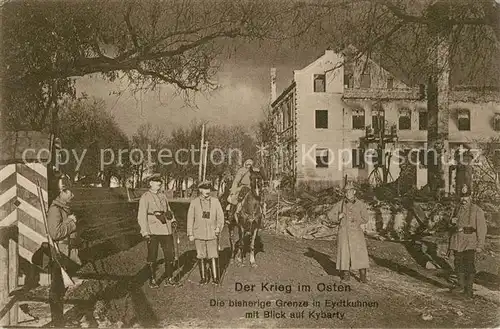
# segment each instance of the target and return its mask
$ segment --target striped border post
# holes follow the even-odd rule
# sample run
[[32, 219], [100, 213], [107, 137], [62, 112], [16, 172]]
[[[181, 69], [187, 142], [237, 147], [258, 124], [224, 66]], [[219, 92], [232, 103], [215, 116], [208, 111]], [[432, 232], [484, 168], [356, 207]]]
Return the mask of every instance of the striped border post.
[[0, 165], [0, 226], [6, 226], [17, 225], [19, 232], [19, 255], [30, 263], [33, 253], [40, 248], [42, 243], [47, 241], [43, 221], [40, 203], [38, 199], [37, 192], [36, 181], [39, 180], [44, 196], [44, 200], [48, 200], [47, 189], [47, 168], [43, 164], [37, 163], [28, 163], [26, 164], [17, 163], [13, 164]]

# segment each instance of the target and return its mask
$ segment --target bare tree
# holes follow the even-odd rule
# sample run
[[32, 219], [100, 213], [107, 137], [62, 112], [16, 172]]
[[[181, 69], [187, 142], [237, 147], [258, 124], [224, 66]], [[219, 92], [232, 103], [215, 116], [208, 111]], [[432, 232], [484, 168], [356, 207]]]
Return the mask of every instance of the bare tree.
[[218, 68], [217, 57], [227, 45], [227, 41], [236, 38], [254, 39], [271, 38], [281, 38], [302, 32], [291, 28], [296, 25], [306, 30], [310, 24], [293, 24], [302, 20], [287, 2], [232, 0], [172, 0], [116, 1], [92, 0], [83, 2], [26, 0], [9, 2], [2, 6], [2, 52], [1, 70], [3, 90], [3, 108], [8, 109], [3, 117], [9, 126], [18, 129], [28, 126], [35, 129], [41, 129], [52, 112], [53, 124], [57, 122], [58, 103], [65, 97], [75, 97], [74, 78], [91, 74], [99, 74], [110, 81], [125, 77], [135, 89], [154, 89], [157, 84], [164, 83], [174, 86], [179, 93], [186, 96], [195, 91], [209, 91], [216, 87], [213, 78]]

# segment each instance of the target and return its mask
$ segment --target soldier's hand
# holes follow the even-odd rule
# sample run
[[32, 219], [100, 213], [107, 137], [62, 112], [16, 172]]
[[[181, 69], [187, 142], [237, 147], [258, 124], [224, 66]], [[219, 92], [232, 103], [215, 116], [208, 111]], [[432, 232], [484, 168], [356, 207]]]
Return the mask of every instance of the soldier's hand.
[[338, 216], [338, 219], [341, 220], [344, 218], [345, 218], [345, 214], [344, 213], [340, 213]]
[[481, 253], [483, 251], [482, 248], [476, 248], [476, 252], [479, 253]]
[[144, 239], [149, 242], [151, 239], [150, 235], [144, 235]]
[[73, 214], [72, 214], [68, 216], [68, 219], [72, 220], [76, 222], [77, 220], [75, 215]]
[[190, 242], [194, 241], [194, 236], [190, 235], [189, 237], [189, 241], [192, 241]]
[[220, 232], [219, 229], [220, 228], [215, 228], [215, 235], [217, 235], [218, 236]]
[[453, 224], [456, 224], [458, 220], [458, 218], [457, 217], [453, 217], [451, 220], [452, 225]]
[[172, 221], [171, 223], [172, 229], [176, 229], [177, 227], [177, 222], [176, 221]]

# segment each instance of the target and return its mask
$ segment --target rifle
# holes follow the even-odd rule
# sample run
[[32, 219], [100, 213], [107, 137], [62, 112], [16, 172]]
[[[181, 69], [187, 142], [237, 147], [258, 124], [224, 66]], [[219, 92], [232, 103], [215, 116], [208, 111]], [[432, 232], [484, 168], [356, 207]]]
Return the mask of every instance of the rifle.
[[[448, 232], [449, 236], [448, 243], [447, 247], [446, 258], [449, 258], [451, 254], [451, 248], [450, 250], [451, 243], [451, 239], [456, 228], [456, 223], [452, 224], [452, 228], [450, 228]], [[451, 219], [456, 217], [457, 215], [460, 203], [460, 199], [458, 198], [455, 203], [452, 213], [450, 221], [451, 223]]]
[[344, 180], [344, 187], [343, 185], [342, 193], [343, 197], [341, 205], [340, 213], [343, 213], [343, 211], [345, 200], [345, 190], [347, 183], [347, 175], [345, 175]]
[[57, 244], [53, 240], [49, 233], [48, 226], [46, 209], [45, 208], [45, 202], [43, 198], [42, 192], [39, 181], [37, 179], [37, 191], [39, 199], [40, 205], [41, 203], [42, 216], [46, 233], [46, 235], [49, 246], [51, 257], [59, 266], [61, 270], [63, 281], [65, 286], [74, 286], [75, 282], [71, 278], [64, 267], [62, 265], [60, 260], [61, 256], [61, 252]]

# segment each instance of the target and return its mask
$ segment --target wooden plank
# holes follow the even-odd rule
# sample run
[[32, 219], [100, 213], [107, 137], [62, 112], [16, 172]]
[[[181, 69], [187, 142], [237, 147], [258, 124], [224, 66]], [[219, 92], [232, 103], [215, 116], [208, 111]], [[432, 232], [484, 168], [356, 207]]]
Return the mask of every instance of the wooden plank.
[[[11, 230], [10, 227], [0, 227], [0, 268], [5, 270], [0, 270], [0, 305], [6, 305], [9, 301], [9, 271], [5, 269], [9, 269], [9, 250], [8, 252], [9, 244], [9, 234]], [[0, 316], [0, 326], [10, 325], [10, 316], [7, 311], [7, 314]]]
[[[18, 274], [19, 268], [18, 243], [15, 239], [17, 235], [9, 239], [9, 292], [12, 292], [16, 290], [18, 286]], [[15, 303], [10, 310], [10, 325], [18, 325], [18, 305], [19, 304]]]

